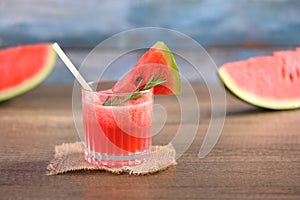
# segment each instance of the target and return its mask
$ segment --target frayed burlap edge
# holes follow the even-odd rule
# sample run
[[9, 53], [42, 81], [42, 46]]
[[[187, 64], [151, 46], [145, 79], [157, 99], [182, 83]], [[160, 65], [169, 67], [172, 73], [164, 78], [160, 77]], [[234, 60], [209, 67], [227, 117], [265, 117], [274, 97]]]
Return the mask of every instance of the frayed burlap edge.
[[47, 167], [47, 175], [55, 175], [73, 171], [96, 170], [100, 170], [110, 172], [116, 174], [121, 174], [126, 173], [134, 175], [143, 175], [150, 174], [164, 170], [169, 167], [177, 164], [175, 158], [176, 152], [172, 144], [170, 142], [168, 145], [160, 146], [152, 146], [150, 159], [144, 163], [140, 165], [136, 166], [126, 166], [119, 168], [111, 168], [100, 166], [93, 165], [84, 160], [84, 148], [81, 142], [76, 142], [74, 143], [65, 143], [61, 145], [55, 146], [55, 154], [49, 165]]

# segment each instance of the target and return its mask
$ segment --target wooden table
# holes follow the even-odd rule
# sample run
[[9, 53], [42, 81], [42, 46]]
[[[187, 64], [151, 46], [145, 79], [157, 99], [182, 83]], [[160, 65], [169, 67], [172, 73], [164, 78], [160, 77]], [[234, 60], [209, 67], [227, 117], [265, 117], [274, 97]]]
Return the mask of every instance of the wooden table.
[[[10, 101], [0, 104], [0, 199], [102, 199], [242, 199], [300, 199], [300, 110], [275, 112], [259, 109], [246, 104], [227, 94], [227, 114], [225, 124], [220, 139], [210, 154], [203, 159], [199, 159], [197, 155], [209, 123], [209, 99], [204, 86], [194, 85], [200, 98], [201, 120], [197, 136], [191, 146], [178, 160], [178, 165], [167, 170], [155, 174], [143, 176], [115, 175], [105, 172], [76, 172], [52, 176], [46, 176], [46, 168], [54, 153], [54, 146], [63, 143], [74, 142], [79, 140], [72, 117], [71, 101], [72, 85], [44, 85], [22, 96]], [[166, 143], [172, 139], [174, 131], [178, 125], [177, 120], [170, 115], [172, 121], [166, 122], [164, 134], [154, 137], [154, 144]], [[171, 102], [167, 97], [155, 100], [167, 104], [175, 112]]]

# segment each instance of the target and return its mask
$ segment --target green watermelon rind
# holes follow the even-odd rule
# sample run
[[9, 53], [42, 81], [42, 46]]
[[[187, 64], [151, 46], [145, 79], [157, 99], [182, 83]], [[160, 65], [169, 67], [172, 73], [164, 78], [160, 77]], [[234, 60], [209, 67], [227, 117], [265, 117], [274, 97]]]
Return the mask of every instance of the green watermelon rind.
[[0, 102], [5, 101], [25, 93], [31, 90], [41, 84], [51, 72], [55, 65], [57, 56], [55, 52], [53, 50], [50, 44], [48, 46], [48, 57], [45, 63], [45, 64], [38, 73], [28, 79], [25, 80], [21, 83], [15, 86], [8, 88], [4, 90], [1, 90], [0, 95]]
[[221, 80], [224, 84], [228, 90], [229, 90], [236, 96], [242, 100], [248, 103], [262, 108], [274, 110], [288, 110], [293, 109], [300, 108], [300, 96], [299, 98], [289, 99], [281, 99], [283, 100], [269, 98], [261, 97], [260, 97], [241, 88], [236, 83], [226, 71], [226, 69], [222, 67], [221, 66], [218, 70], [218, 74]]
[[171, 88], [173, 93], [176, 94], [180, 94], [182, 91], [181, 85], [181, 81], [178, 67], [174, 57], [171, 51], [165, 43], [161, 41], [157, 41], [151, 48], [154, 48], [162, 51], [162, 53], [168, 64], [168, 66], [172, 66], [170, 67], [177, 72], [175, 74], [177, 75], [172, 77], [173, 79], [173, 81], [172, 82], [176, 84]]

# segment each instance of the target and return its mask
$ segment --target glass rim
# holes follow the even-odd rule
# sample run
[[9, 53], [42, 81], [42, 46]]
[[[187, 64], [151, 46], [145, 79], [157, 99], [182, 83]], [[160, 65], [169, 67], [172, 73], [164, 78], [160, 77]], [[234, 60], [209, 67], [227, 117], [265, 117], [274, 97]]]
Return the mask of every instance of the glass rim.
[[[124, 92], [115, 92], [109, 91], [110, 89], [103, 90], [97, 91], [91, 91], [86, 89], [82, 87], [81, 86], [82, 91], [89, 93], [99, 94], [108, 95], [121, 96], [135, 93], [144, 94], [148, 93], [153, 91], [153, 88], [152, 88], [145, 90], [140, 91]], [[90, 81], [89, 83], [88, 81], [88, 85], [97, 84], [102, 81]]]

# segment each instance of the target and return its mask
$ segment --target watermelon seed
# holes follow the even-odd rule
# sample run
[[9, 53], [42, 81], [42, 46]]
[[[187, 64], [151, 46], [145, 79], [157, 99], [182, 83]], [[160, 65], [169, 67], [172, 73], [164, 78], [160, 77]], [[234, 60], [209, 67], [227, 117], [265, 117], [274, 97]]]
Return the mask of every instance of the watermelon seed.
[[289, 78], [292, 82], [293, 80], [293, 75], [290, 71], [289, 76]]
[[137, 77], [136, 80], [136, 82], [140, 83], [138, 82], [142, 81], [142, 77]]
[[296, 73], [298, 78], [300, 78], [300, 75], [299, 68], [296, 68]]
[[282, 77], [285, 78], [285, 76], [286, 72], [284, 67], [281, 69]]

